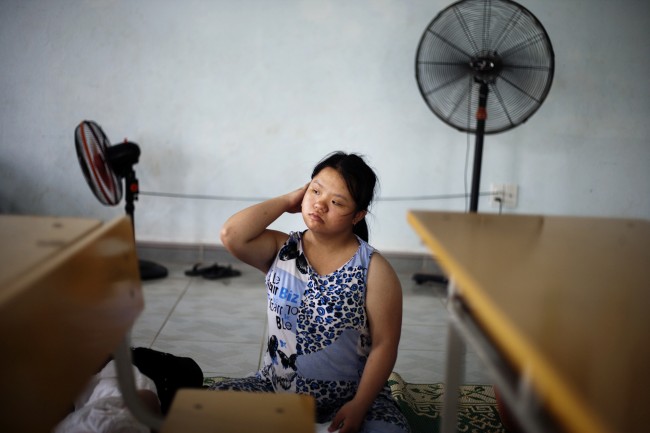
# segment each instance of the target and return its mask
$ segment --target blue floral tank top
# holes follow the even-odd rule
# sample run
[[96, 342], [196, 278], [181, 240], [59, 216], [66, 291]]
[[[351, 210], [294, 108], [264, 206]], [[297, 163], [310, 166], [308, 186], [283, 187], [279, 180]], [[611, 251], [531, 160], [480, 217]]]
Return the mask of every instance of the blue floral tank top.
[[330, 407], [334, 412], [342, 402], [351, 399], [355, 393], [369, 353], [371, 344], [365, 307], [367, 271], [374, 249], [360, 238], [357, 253], [345, 264], [330, 274], [321, 276], [312, 269], [303, 253], [302, 242], [303, 233], [292, 232], [279, 252], [266, 276], [268, 307], [268, 343], [261, 375], [271, 381], [276, 391], [293, 392], [315, 396], [320, 415]]

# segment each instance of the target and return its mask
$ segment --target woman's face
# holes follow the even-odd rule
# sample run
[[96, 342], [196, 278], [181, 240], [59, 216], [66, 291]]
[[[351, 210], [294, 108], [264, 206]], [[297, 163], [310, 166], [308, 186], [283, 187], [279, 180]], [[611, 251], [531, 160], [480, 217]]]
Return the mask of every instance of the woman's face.
[[353, 225], [365, 216], [366, 211], [356, 211], [356, 204], [349, 191], [346, 183], [342, 176], [333, 168], [326, 167], [314, 177], [308, 187], [302, 202], [302, 213], [305, 223], [310, 230], [322, 232], [329, 232], [352, 231]]

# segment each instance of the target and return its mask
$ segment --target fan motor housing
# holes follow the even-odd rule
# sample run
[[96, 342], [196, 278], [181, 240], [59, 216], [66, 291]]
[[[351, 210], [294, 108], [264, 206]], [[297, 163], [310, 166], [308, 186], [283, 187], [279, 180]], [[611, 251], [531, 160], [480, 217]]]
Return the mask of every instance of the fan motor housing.
[[469, 65], [473, 72], [476, 81], [482, 83], [491, 84], [495, 82], [503, 67], [503, 63], [500, 57], [495, 53], [489, 52], [487, 53], [482, 53], [471, 58]]
[[125, 141], [125, 142], [113, 145], [107, 148], [106, 151], [109, 163], [117, 175], [121, 177], [126, 177], [133, 169], [132, 167], [139, 161], [140, 151], [139, 147], [136, 143]]

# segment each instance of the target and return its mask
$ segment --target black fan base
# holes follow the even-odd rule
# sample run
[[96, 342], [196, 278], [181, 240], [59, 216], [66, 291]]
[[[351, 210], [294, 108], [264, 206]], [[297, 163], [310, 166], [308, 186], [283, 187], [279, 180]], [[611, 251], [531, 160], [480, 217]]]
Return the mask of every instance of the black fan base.
[[143, 260], [139, 260], [139, 267], [141, 280], [151, 280], [164, 278], [168, 276], [168, 270], [163, 266], [150, 261]]
[[422, 284], [426, 282], [430, 282], [438, 284], [442, 284], [446, 286], [448, 283], [448, 279], [441, 275], [427, 274], [421, 273], [417, 273], [412, 276], [412, 278], [418, 285]]

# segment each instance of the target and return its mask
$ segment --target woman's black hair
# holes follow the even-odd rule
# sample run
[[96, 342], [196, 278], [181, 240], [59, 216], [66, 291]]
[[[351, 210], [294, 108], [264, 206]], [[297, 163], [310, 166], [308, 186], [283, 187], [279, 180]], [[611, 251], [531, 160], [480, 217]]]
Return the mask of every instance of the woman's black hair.
[[[322, 170], [329, 167], [334, 169], [342, 176], [346, 183], [349, 191], [356, 204], [355, 212], [362, 211], [367, 211], [373, 199], [375, 191], [375, 187], [378, 181], [375, 173], [366, 163], [361, 156], [352, 153], [348, 154], [341, 151], [331, 153], [327, 156], [316, 165], [312, 173], [312, 179]], [[368, 243], [369, 236], [367, 223], [365, 217], [354, 225], [353, 232]]]

